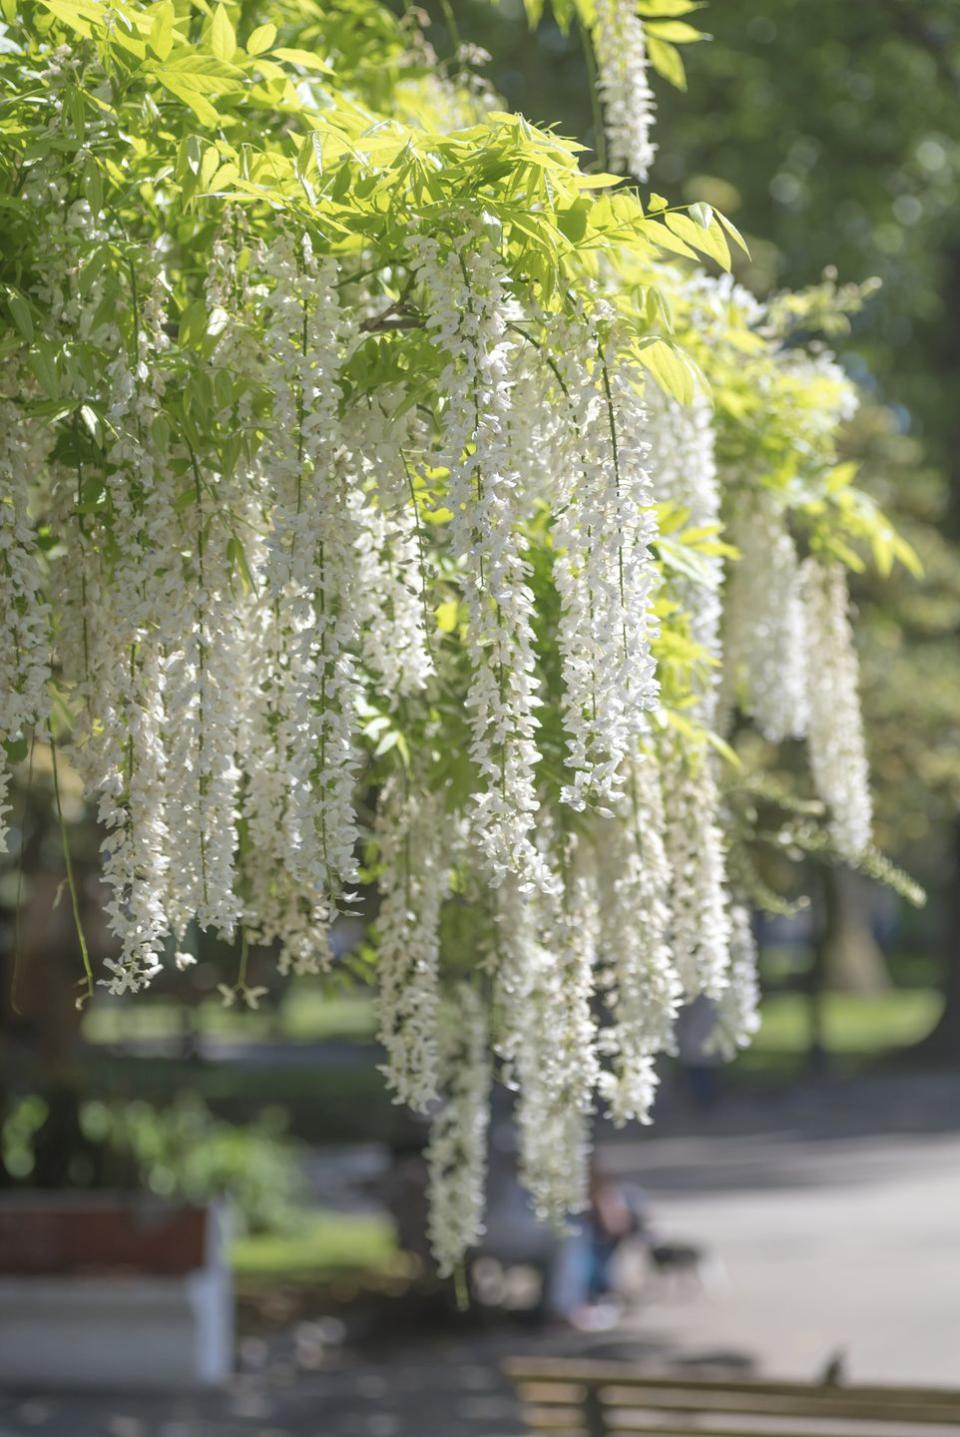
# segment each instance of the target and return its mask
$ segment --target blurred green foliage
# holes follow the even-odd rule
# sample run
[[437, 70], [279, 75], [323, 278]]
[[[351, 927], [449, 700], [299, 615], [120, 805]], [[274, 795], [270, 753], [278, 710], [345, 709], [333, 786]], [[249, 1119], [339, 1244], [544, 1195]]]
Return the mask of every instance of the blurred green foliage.
[[[80, 1142], [72, 1159], [71, 1186], [131, 1189], [198, 1205], [226, 1196], [235, 1222], [243, 1232], [290, 1232], [301, 1219], [304, 1196], [299, 1144], [288, 1136], [286, 1115], [278, 1108], [262, 1110], [239, 1126], [214, 1115], [197, 1094], [182, 1093], [166, 1106], [155, 1106], [145, 1100], [125, 1101], [88, 1098], [79, 1107]], [[37, 1094], [25, 1094], [12, 1102], [0, 1127], [0, 1153], [8, 1178], [31, 1185], [50, 1110], [47, 1099]]]

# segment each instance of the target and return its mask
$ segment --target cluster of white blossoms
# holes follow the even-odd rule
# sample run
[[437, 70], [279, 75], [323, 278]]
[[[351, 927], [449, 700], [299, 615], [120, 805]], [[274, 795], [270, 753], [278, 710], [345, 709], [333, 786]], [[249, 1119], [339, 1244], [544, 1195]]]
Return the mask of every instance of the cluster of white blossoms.
[[726, 719], [735, 703], [774, 744], [789, 738], [807, 739], [813, 783], [829, 814], [831, 837], [839, 855], [855, 863], [871, 845], [872, 805], [859, 695], [859, 666], [849, 617], [846, 579], [840, 565], [809, 557], [800, 562], [783, 507], [773, 492], [761, 491], [749, 505], [737, 504], [729, 530], [741, 554], [728, 579], [725, 621], [724, 707]]
[[491, 1071], [485, 1010], [477, 990], [465, 982], [455, 988], [440, 1018], [439, 1068], [442, 1086], [441, 1102], [433, 1121], [427, 1157], [430, 1210], [428, 1228], [431, 1244], [441, 1275], [450, 1275], [482, 1235]]
[[510, 442], [512, 353], [521, 342], [508, 331], [508, 320], [520, 317], [482, 217], [465, 221], [445, 255], [435, 239], [417, 235], [410, 240], [412, 262], [427, 293], [426, 326], [447, 361], [439, 385], [445, 401], [442, 461], [449, 470], [451, 553], [460, 570], [469, 617], [468, 640], [471, 675], [466, 701], [471, 725], [471, 756], [485, 784], [474, 800], [477, 841], [496, 881], [518, 870], [529, 884], [541, 886], [550, 880], [532, 837], [539, 802], [536, 792], [538, 708], [541, 704], [534, 652], [534, 602], [529, 583], [523, 523], [531, 514], [528, 476], [517, 467], [520, 456]]
[[[47, 687], [50, 671], [52, 635], [50, 610], [44, 595], [44, 579], [29, 510], [30, 477], [44, 460], [41, 426], [21, 425], [13, 405], [0, 399], [0, 651], [0, 746], [24, 741], [35, 728], [45, 724], [49, 710]], [[6, 849], [10, 771], [5, 752], [0, 747], [0, 853]]]
[[596, 0], [592, 34], [598, 73], [598, 87], [603, 106], [610, 166], [642, 181], [647, 180], [657, 147], [651, 137], [655, 108], [654, 97], [648, 80], [646, 45], [643, 22], [637, 13], [634, 0]]
[[848, 613], [848, 595], [845, 575], [840, 565], [810, 558], [804, 561], [802, 579], [807, 619], [807, 662], [809, 681], [809, 725], [808, 740], [811, 768], [817, 791], [828, 807], [833, 841], [841, 855], [854, 861], [870, 843], [872, 816], [869, 775], [858, 689], [858, 665]]
[[[587, 1205], [593, 1124], [651, 1120], [662, 1056], [675, 1052], [683, 1007], [713, 1014], [712, 1047], [730, 1057], [757, 1029], [757, 956], [748, 901], [750, 824], [737, 819], [721, 739], [737, 712], [771, 742], [804, 738], [836, 851], [855, 862], [870, 844], [870, 797], [845, 580], [830, 558], [869, 527], [837, 503], [835, 432], [856, 399], [833, 357], [780, 344], [776, 301], [764, 310], [731, 279], [681, 271], [657, 257], [736, 233], [702, 204], [688, 222], [577, 166], [576, 147], [497, 110], [494, 95], [464, 76], [478, 56], [462, 46], [450, 75], [432, 74], [426, 49], [372, 85], [376, 47], [311, 87], [299, 49], [254, 52], [272, 24], [233, 47], [231, 22], [219, 13], [188, 48], [218, 65], [232, 52], [230, 91], [178, 105], [182, 36], [150, 34], [171, 50], [166, 77], [89, 7], [91, 40], [50, 50], [62, 20], [15, 18], [29, 49], [0, 57], [16, 103], [0, 228], [25, 241], [0, 296], [0, 852], [8, 841], [11, 781], [35, 744], [71, 763], [100, 825], [111, 951], [85, 977], [120, 995], [192, 968], [207, 933], [238, 950], [236, 979], [217, 985], [226, 1004], [259, 1006], [269, 961], [282, 973], [357, 972], [375, 952], [381, 1068], [393, 1096], [429, 1121], [430, 1236], [440, 1271], [452, 1273], [482, 1236], [491, 1083], [513, 1092], [521, 1176], [539, 1216], [556, 1223]], [[673, 23], [645, 25], [635, 0], [596, 0], [579, 8], [591, 35], [610, 166], [643, 182], [654, 156], [647, 48], [661, 66]], [[349, 957], [347, 917], [363, 919], [370, 946]], [[367, 85], [387, 95], [387, 114], [364, 109]], [[223, 101], [222, 128], [203, 117]]]
[[449, 887], [450, 865], [444, 849], [449, 836], [442, 811], [434, 798], [402, 792], [399, 782], [392, 782], [382, 794], [377, 817], [381, 870], [379, 881], [380, 903], [377, 920], [379, 1037], [386, 1054], [384, 1074], [397, 1099], [418, 1111], [426, 1111], [437, 1096], [437, 1021], [441, 995], [439, 930], [442, 905]]
[[758, 958], [749, 909], [743, 903], [733, 903], [730, 909], [730, 957], [728, 983], [716, 1007], [716, 1023], [708, 1041], [709, 1047], [728, 1060], [732, 1059], [740, 1048], [744, 1047], [760, 1027], [759, 1001]]
[[576, 323], [558, 323], [552, 326], [550, 368], [541, 368], [544, 380], [553, 380], [540, 401], [541, 433], [533, 435], [534, 451], [548, 457], [558, 490], [556, 582], [561, 602], [558, 636], [564, 683], [563, 716], [567, 736], [567, 766], [572, 776], [562, 792], [563, 801], [576, 810], [614, 803], [622, 790], [626, 761], [646, 727], [658, 694], [651, 644], [657, 630], [651, 602], [660, 582], [651, 547], [656, 534], [646, 411], [620, 365], [597, 342], [582, 315]]
[[772, 492], [763, 492], [735, 509], [729, 533], [742, 558], [733, 566], [728, 583], [724, 640], [727, 651], [725, 675], [728, 702], [735, 697], [766, 738], [775, 743], [806, 734], [809, 710], [807, 668], [806, 623], [797, 549], [788, 529], [783, 507]]
[[[722, 526], [720, 485], [715, 455], [715, 437], [711, 402], [699, 387], [691, 403], [685, 407], [657, 392], [651, 394], [650, 411], [651, 445], [655, 493], [659, 502], [669, 501], [679, 509], [684, 526], [704, 534], [718, 534]], [[698, 553], [699, 572], [692, 576], [678, 575], [675, 581], [678, 599], [689, 618], [691, 636], [703, 652], [704, 669], [697, 712], [708, 726], [713, 723], [717, 686], [721, 670], [721, 638], [723, 561], [718, 553]]]
[[[174, 303], [163, 251], [146, 255], [123, 305], [105, 314], [96, 283], [82, 302], [55, 242], [43, 288], [57, 323], [110, 353], [100, 391], [78, 370], [68, 379], [72, 442], [47, 458], [37, 423], [12, 399], [4, 400], [0, 460], [3, 742], [13, 746], [47, 723], [52, 675], [72, 720], [68, 750], [100, 815], [114, 952], [105, 963], [110, 992], [140, 989], [165, 967], [189, 967], [196, 929], [273, 952], [282, 972], [329, 968], [338, 914], [363, 909], [377, 944], [382, 1069], [397, 1100], [430, 1117], [431, 1238], [441, 1271], [451, 1272], [482, 1232], [489, 1089], [494, 1073], [515, 1091], [521, 1173], [539, 1215], [556, 1221], [586, 1204], [593, 1121], [650, 1121], [660, 1056], [673, 1051], [679, 1009], [697, 997], [716, 1006], [715, 1044], [732, 1054], [756, 1028], [756, 955], [747, 907], [728, 882], [721, 762], [708, 741], [721, 673], [734, 700], [771, 739], [805, 733], [838, 848], [854, 857], [869, 840], [869, 802], [845, 589], [838, 569], [798, 557], [785, 512], [766, 491], [733, 507], [740, 559], [727, 564], [714, 540], [722, 528], [723, 473], [712, 406], [703, 391], [685, 406], [642, 383], [618, 309], [590, 284], [570, 306], [539, 309], [506, 267], [495, 220], [481, 213], [408, 236], [396, 300], [383, 299], [292, 226], [264, 245], [237, 219], [216, 236], [203, 289], [203, 354], [182, 396], [171, 385]], [[396, 369], [366, 386], [357, 382], [396, 322], [417, 327], [421, 360], [435, 371], [434, 400], [411, 403]], [[680, 710], [663, 694], [657, 652], [665, 623], [694, 654]], [[99, 245], [102, 221], [84, 202], [67, 208], [64, 221]], [[224, 1000], [256, 1006], [264, 988], [247, 986], [246, 957]], [[454, 920], [472, 905], [483, 936], [465, 953]], [[658, 512], [673, 515], [673, 548], [658, 530]], [[697, 280], [697, 304], [710, 308], [709, 283]], [[362, 889], [373, 877], [380, 891], [375, 910]]]
[[622, 801], [622, 811], [612, 820], [601, 820], [598, 848], [601, 855], [600, 924], [602, 963], [598, 981], [611, 1022], [599, 1032], [599, 1045], [607, 1061], [598, 1079], [599, 1092], [609, 1117], [618, 1126], [630, 1120], [649, 1121], [657, 1086], [656, 1059], [672, 1049], [674, 1025], [684, 991], [674, 960], [671, 941], [673, 873], [665, 851], [663, 797], [658, 766], [649, 758], [632, 766], [628, 797]]

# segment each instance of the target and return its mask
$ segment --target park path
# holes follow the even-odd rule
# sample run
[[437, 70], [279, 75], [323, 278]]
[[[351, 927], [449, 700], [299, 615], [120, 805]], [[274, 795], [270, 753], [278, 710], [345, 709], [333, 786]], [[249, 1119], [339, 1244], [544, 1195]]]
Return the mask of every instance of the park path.
[[[960, 1133], [803, 1140], [788, 1132], [716, 1139], [664, 1139], [641, 1154], [620, 1148], [615, 1155], [619, 1170], [643, 1177], [666, 1237], [692, 1238], [710, 1253], [701, 1284], [667, 1286], [646, 1305], [633, 1325], [638, 1336], [655, 1337], [670, 1349], [748, 1357], [768, 1374], [813, 1379], [836, 1353], [843, 1353], [845, 1380], [960, 1385]], [[720, 1178], [719, 1190], [710, 1183], [714, 1170]]]

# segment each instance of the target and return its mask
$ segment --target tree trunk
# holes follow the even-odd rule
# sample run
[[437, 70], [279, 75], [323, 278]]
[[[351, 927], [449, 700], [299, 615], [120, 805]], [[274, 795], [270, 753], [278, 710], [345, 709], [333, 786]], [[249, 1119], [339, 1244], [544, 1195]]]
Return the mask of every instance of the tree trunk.
[[945, 1064], [960, 1064], [960, 818], [956, 818], [953, 829], [954, 879], [950, 895], [945, 907], [943, 954], [943, 1007], [939, 1020], [930, 1034], [910, 1050], [910, 1056]]
[[831, 900], [827, 906], [828, 926], [824, 939], [825, 951], [826, 987], [831, 990], [864, 995], [873, 995], [890, 990], [890, 981], [884, 955], [872, 931], [869, 905], [870, 891], [865, 881], [858, 875], [846, 869], [828, 869], [824, 875], [825, 881], [831, 891]]

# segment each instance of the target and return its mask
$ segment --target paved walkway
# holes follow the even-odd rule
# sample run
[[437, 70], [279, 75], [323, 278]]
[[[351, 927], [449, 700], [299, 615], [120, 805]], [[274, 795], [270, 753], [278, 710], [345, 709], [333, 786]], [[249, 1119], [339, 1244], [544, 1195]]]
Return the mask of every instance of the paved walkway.
[[[644, 1155], [643, 1175], [667, 1235], [693, 1238], [711, 1253], [701, 1285], [665, 1295], [643, 1309], [636, 1331], [682, 1349], [720, 1349], [749, 1356], [768, 1374], [814, 1378], [834, 1354], [844, 1352], [847, 1380], [960, 1385], [960, 1132], [955, 1134], [803, 1140], [784, 1132], [719, 1140], [663, 1139]], [[615, 1154], [625, 1171], [639, 1171], [633, 1155], [626, 1149]], [[710, 1188], [713, 1173], [719, 1177], [718, 1190]]]

